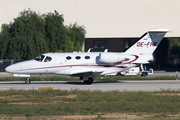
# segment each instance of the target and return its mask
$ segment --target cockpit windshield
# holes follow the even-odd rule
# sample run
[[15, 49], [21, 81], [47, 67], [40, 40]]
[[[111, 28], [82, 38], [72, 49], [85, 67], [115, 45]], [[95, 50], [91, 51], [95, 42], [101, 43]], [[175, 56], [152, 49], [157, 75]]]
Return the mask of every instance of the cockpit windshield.
[[40, 62], [42, 62], [45, 56], [44, 55], [40, 55], [34, 58], [34, 60], [36, 60]]

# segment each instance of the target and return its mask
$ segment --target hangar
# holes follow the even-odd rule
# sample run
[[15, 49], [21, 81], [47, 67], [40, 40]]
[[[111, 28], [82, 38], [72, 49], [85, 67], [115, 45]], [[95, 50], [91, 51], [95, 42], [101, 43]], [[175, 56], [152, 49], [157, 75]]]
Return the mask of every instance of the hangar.
[[167, 34], [162, 42], [163, 46], [159, 46], [159, 50], [156, 50], [155, 55], [156, 62], [160, 61], [153, 66], [156, 68], [163, 68], [166, 63], [167, 65], [169, 55], [168, 51], [169, 47], [168, 48], [169, 43], [168, 38], [173, 37], [180, 37], [180, 29], [179, 24], [180, 18], [179, 14], [180, 8], [180, 1], [178, 0], [170, 1], [172, 0], [150, 0], [152, 1], [144, 0], [107, 0], [28, 0], [24, 1], [20, 0], [5, 0], [1, 1], [0, 8], [1, 10], [0, 15], [3, 16], [0, 20], [0, 25], [6, 23], [13, 22], [13, 19], [17, 17], [20, 12], [29, 8], [34, 11], [38, 12], [42, 14], [50, 12], [54, 12], [56, 9], [59, 13], [64, 15], [65, 25], [77, 22], [78, 25], [84, 25], [87, 32], [84, 47], [84, 51], [86, 51], [90, 48], [95, 48], [91, 51], [103, 51], [105, 48], [112, 52], [119, 52], [123, 51], [129, 47], [144, 33], [148, 30], [156, 28], [169, 28], [172, 32]]

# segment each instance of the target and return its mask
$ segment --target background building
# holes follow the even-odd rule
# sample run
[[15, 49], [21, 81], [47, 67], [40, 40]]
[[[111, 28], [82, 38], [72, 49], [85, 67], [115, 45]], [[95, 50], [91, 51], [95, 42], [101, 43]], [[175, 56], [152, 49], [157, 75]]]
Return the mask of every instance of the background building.
[[[156, 28], [168, 28], [174, 32], [166, 34], [165, 38], [155, 53], [156, 61], [160, 61], [160, 63], [156, 63], [154, 67], [157, 68], [163, 68], [162, 66], [168, 62], [168, 41], [166, 38], [173, 37], [180, 37], [180, 17], [179, 13], [180, 9], [180, 0], [143, 0], [0, 0], [0, 17], [1, 15], [0, 24], [1, 25], [5, 23], [13, 22], [13, 19], [17, 17], [20, 12], [29, 8], [34, 11], [38, 12], [42, 14], [50, 12], [54, 12], [56, 9], [59, 13], [64, 15], [65, 25], [77, 22], [78, 25], [84, 25], [87, 32], [85, 42], [84, 51], [86, 51], [90, 48], [95, 48], [91, 51], [102, 51], [107, 48], [110, 52], [119, 52], [123, 51], [133, 44], [140, 36], [148, 30]], [[161, 62], [162, 58], [166, 63]], [[163, 47], [160, 46], [163, 44]]]
[[12, 22], [14, 18], [16, 18], [20, 12], [29, 8], [34, 11], [41, 13], [41, 14], [49, 12], [54, 12], [56, 9], [59, 13], [64, 15], [65, 24], [70, 25], [68, 24], [77, 22], [80, 25], [84, 25], [87, 31], [86, 38], [111, 38], [134, 37], [138, 37], [142, 35], [146, 31], [150, 29], [159, 28], [169, 28], [173, 33], [165, 35], [168, 37], [180, 37], [180, 30], [179, 26], [180, 17], [179, 13], [180, 9], [179, 4], [180, 6], [180, 0], [150, 0], [152, 1], [146, 0], [107, 0], [0, 0], [0, 14], [1, 18], [0, 20], [0, 24]]

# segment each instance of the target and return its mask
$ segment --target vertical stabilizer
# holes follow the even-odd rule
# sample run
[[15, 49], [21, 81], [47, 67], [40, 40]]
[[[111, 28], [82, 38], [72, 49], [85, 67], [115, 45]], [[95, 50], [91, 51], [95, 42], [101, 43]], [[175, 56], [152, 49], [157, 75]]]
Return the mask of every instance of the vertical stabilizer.
[[138, 41], [131, 47], [129, 49], [125, 51], [125, 53], [134, 54], [147, 54], [151, 53], [152, 54], [155, 50], [165, 35], [168, 31], [168, 29], [152, 29], [154, 30], [150, 30], [141, 37], [139, 41]]

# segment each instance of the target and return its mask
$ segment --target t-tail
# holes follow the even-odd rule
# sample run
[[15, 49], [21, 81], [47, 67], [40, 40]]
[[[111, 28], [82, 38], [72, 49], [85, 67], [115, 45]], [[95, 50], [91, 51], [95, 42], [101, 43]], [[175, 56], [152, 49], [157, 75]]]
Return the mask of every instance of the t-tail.
[[131, 47], [127, 50], [126, 49], [125, 53], [132, 54], [137, 54], [135, 55], [142, 54], [152, 54], [160, 43], [163, 38], [165, 35], [169, 30], [167, 29], [152, 29], [154, 30], [150, 30], [147, 32], [141, 37], [139, 41], [138, 41]]

